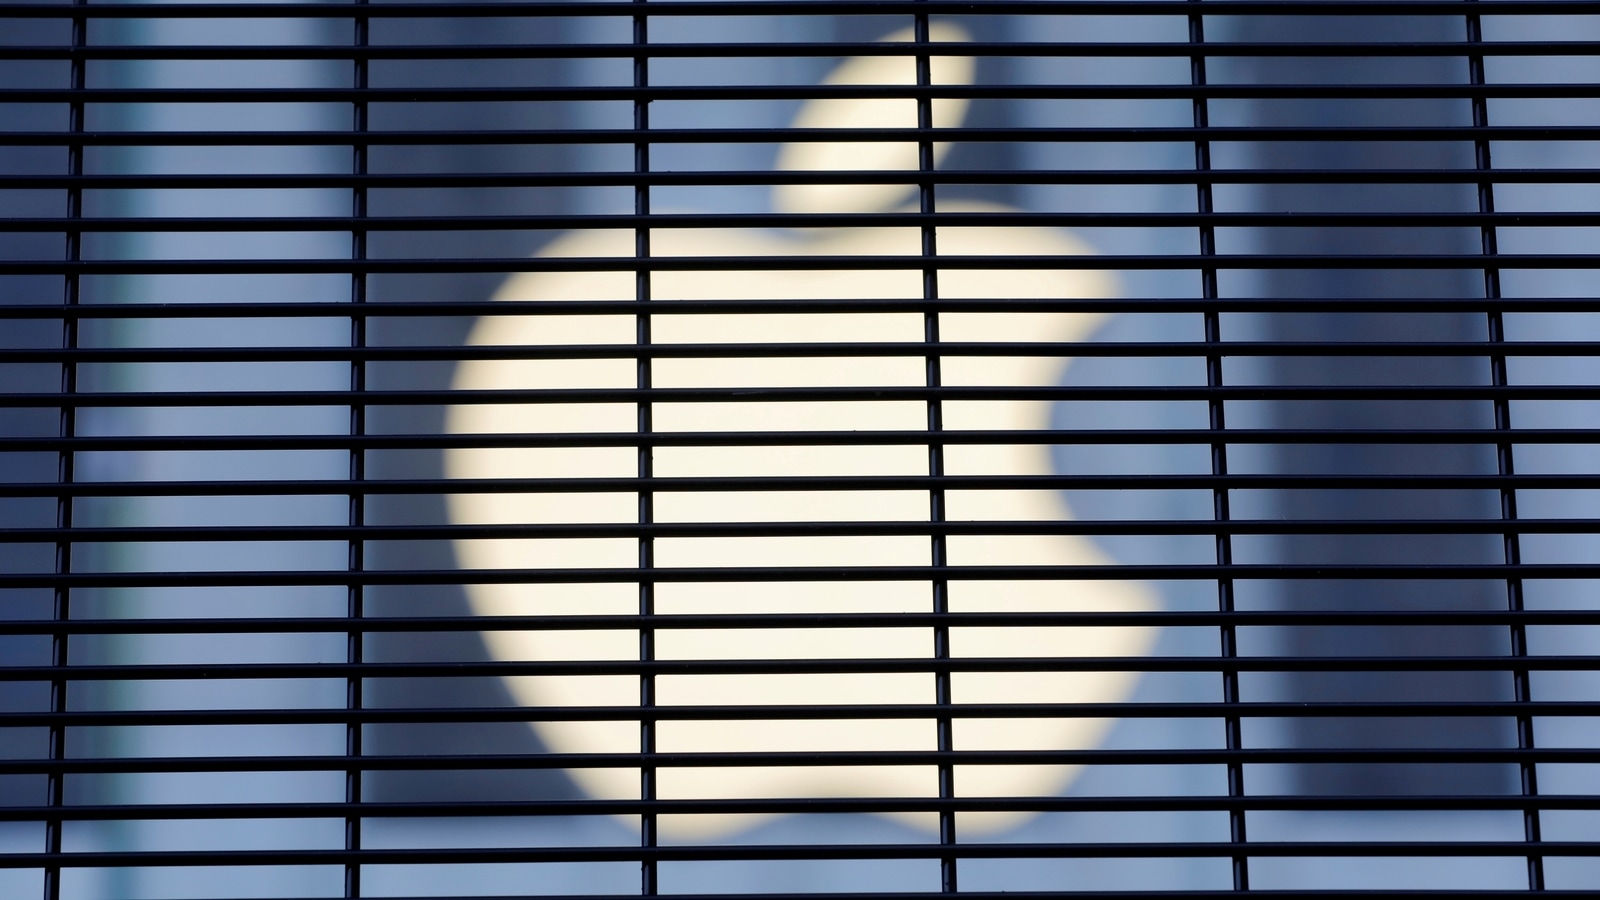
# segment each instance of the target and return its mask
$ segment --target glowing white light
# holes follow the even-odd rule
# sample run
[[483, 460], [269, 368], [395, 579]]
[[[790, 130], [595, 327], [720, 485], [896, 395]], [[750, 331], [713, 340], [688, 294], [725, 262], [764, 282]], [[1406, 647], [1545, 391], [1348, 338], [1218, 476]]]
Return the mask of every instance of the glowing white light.
[[[656, 343], [923, 341], [921, 314], [673, 315], [670, 301], [686, 299], [916, 298], [922, 296], [920, 271], [653, 272], [653, 338]], [[660, 752], [719, 752], [935, 749], [935, 723], [922, 720], [660, 722], [656, 732]], [[810, 796], [938, 796], [933, 767], [821, 767], [661, 769], [658, 796], [669, 799]], [[933, 675], [659, 676], [657, 701], [664, 705], [928, 704], [933, 714]], [[934, 644], [927, 628], [657, 631], [658, 659], [932, 658]], [[927, 521], [926, 492], [843, 492], [660, 493], [654, 498], [657, 522]], [[659, 584], [658, 613], [925, 612], [932, 608], [928, 583]], [[655, 387], [919, 386], [925, 383], [921, 357], [655, 359], [651, 371]], [[659, 567], [928, 565], [927, 537], [830, 537], [658, 539]], [[925, 447], [658, 447], [652, 460], [656, 476], [743, 475], [928, 474]], [[921, 402], [656, 403], [653, 428], [661, 432], [927, 429]], [[918, 229], [840, 229], [788, 233], [703, 229], [655, 230], [651, 236], [653, 256], [918, 255]], [[1154, 608], [1153, 594], [1138, 582], [952, 581], [948, 589], [952, 611], [1134, 611]], [[1153, 634], [1149, 628], [952, 628], [951, 651], [957, 657], [1116, 657], [1146, 653]], [[634, 449], [496, 448], [449, 451], [446, 473], [456, 479], [630, 477], [638, 473]], [[465, 493], [450, 497], [450, 517], [457, 523], [635, 522], [635, 495]], [[632, 404], [455, 405], [446, 425], [453, 434], [633, 432]], [[1134, 676], [1123, 672], [954, 674], [955, 703], [1090, 703], [1125, 699]], [[637, 612], [637, 587], [631, 584], [469, 584], [472, 608], [481, 615], [547, 616]], [[633, 359], [604, 360], [473, 360], [458, 367], [454, 388], [468, 390], [635, 386]], [[462, 540], [456, 547], [463, 568], [633, 567], [638, 563], [634, 540]], [[634, 340], [632, 315], [484, 317], [468, 338], [471, 345], [629, 344]], [[1114, 290], [1105, 273], [1066, 270], [948, 271], [937, 276], [945, 298], [1104, 297]], [[1060, 749], [1093, 746], [1110, 724], [1103, 719], [956, 719], [956, 749]], [[1095, 565], [1110, 562], [1083, 538], [1045, 535], [957, 536], [946, 540], [950, 565]], [[941, 313], [941, 340], [994, 342], [1085, 339], [1102, 317], [1092, 314]], [[638, 659], [637, 632], [488, 632], [492, 654], [506, 660]], [[1088, 249], [1060, 230], [1007, 227], [941, 227], [938, 251], [955, 255], [1069, 255]], [[916, 169], [916, 143], [796, 143], [784, 149], [778, 164], [786, 169]], [[513, 277], [495, 296], [500, 300], [632, 300], [632, 273], [546, 272]], [[508, 678], [513, 696], [528, 705], [638, 705], [638, 680], [632, 677]], [[1058, 357], [951, 357], [941, 361], [944, 385], [1058, 385], [1066, 361]], [[952, 520], [1056, 520], [1069, 515], [1055, 491], [950, 491], [947, 515]], [[957, 766], [956, 794], [969, 797], [1056, 794], [1073, 773], [1068, 766]], [[911, 186], [787, 186], [774, 193], [780, 212], [881, 211], [905, 202]], [[913, 127], [916, 117], [912, 100], [829, 100], [807, 104], [796, 122], [801, 127]], [[1038, 444], [946, 446], [949, 474], [1030, 475], [1051, 473], [1048, 448]], [[554, 752], [637, 753], [640, 727], [633, 722], [540, 722], [534, 727]], [[945, 428], [1032, 430], [1048, 426], [1048, 403], [945, 401]], [[632, 257], [632, 231], [570, 233], [543, 249], [543, 257]], [[916, 84], [911, 58], [870, 57], [846, 61], [828, 83]], [[574, 771], [576, 781], [596, 797], [638, 797], [638, 771], [612, 768]], [[659, 823], [667, 835], [704, 836], [748, 824], [744, 816], [667, 816]], [[935, 82], [971, 83], [971, 59], [938, 55], [931, 64]], [[965, 105], [940, 99], [933, 103], [935, 125], [958, 126]], [[1004, 827], [1019, 815], [962, 814], [965, 830]], [[941, 211], [1002, 210], [993, 205], [940, 203]], [[958, 28], [935, 26], [935, 42], [962, 41]]]

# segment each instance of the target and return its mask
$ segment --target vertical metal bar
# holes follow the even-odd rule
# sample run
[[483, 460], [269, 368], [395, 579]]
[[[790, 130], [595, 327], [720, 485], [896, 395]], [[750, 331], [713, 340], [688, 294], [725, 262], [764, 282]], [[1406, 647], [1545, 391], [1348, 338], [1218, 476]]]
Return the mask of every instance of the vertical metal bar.
[[[67, 710], [69, 633], [64, 628], [51, 634], [51, 664], [57, 675], [50, 681], [49, 702], [52, 714], [64, 714]], [[73, 498], [66, 488], [75, 481], [75, 458], [69, 444], [58, 453], [57, 480], [64, 489], [56, 503], [56, 528], [66, 530], [73, 527]], [[65, 257], [69, 264], [81, 260], [82, 189], [75, 184], [66, 191]], [[76, 409], [73, 398], [77, 388], [77, 363], [63, 359], [61, 374], [62, 404], [59, 415], [59, 435], [69, 442], [76, 434]], [[80, 136], [84, 130], [85, 105], [79, 98], [85, 87], [86, 57], [75, 52], [70, 64], [69, 133]], [[56, 583], [52, 599], [52, 620], [64, 624], [71, 616], [71, 590], [63, 583]], [[46, 805], [54, 810], [64, 805], [64, 773], [54, 767], [46, 775]], [[53, 764], [65, 760], [66, 728], [53, 723], [48, 730], [48, 757]], [[52, 817], [45, 822], [45, 853], [58, 856], [62, 850], [63, 820]], [[59, 576], [69, 575], [72, 567], [72, 542], [65, 538], [55, 543], [53, 571]], [[44, 900], [60, 900], [62, 868], [58, 864], [45, 867], [43, 885]], [[62, 317], [62, 347], [68, 354], [77, 348], [79, 340], [78, 317], [68, 314]], [[64, 276], [63, 305], [70, 308], [79, 304], [81, 297], [80, 275], [70, 271]], [[68, 144], [67, 174], [73, 178], [83, 175], [84, 145], [78, 142]], [[87, 17], [79, 13], [71, 18], [71, 42], [74, 49], [87, 47]], [[87, 0], [74, 0], [74, 7], [80, 11], [87, 6]]]
[[[1514, 470], [1509, 401], [1498, 395], [1493, 402], [1494, 427], [1497, 435], [1496, 456], [1498, 475], [1511, 476]], [[1487, 138], [1474, 141], [1474, 165], [1481, 178], [1477, 185], [1477, 207], [1480, 214], [1494, 213], [1491, 148]], [[1480, 227], [1481, 251], [1486, 263], [1483, 270], [1485, 297], [1492, 301], [1501, 299], [1500, 269], [1488, 264], [1498, 255], [1496, 228], [1488, 223]], [[1536, 763], [1526, 758], [1519, 763], [1519, 785], [1522, 796], [1531, 800], [1538, 796]], [[1498, 351], [1505, 340], [1502, 310], [1492, 305], [1487, 314], [1487, 336], [1493, 350]], [[1534, 852], [1542, 838], [1539, 810], [1535, 804], [1524, 808], [1524, 835]], [[1515, 720], [1518, 750], [1528, 751], [1535, 747], [1532, 716], [1520, 713]], [[1531, 851], [1527, 858], [1529, 890], [1542, 891], [1545, 885], [1543, 856]], [[1531, 702], [1530, 676], [1527, 667], [1513, 668], [1514, 699], [1519, 703]], [[1510, 527], [1503, 534], [1504, 563], [1517, 566], [1521, 561], [1519, 532]], [[1519, 620], [1510, 625], [1510, 648], [1513, 658], [1527, 657], [1527, 629]], [[1518, 518], [1515, 488], [1503, 487], [1499, 493], [1501, 520], [1511, 524]], [[1506, 357], [1503, 352], [1491, 352], [1489, 359], [1492, 384], [1498, 388], [1508, 384]], [[1523, 580], [1514, 577], [1506, 578], [1508, 608], [1515, 614], [1524, 610]], [[1473, 126], [1483, 129], [1489, 125], [1486, 97], [1475, 91], [1471, 99]], [[1476, 88], [1486, 84], [1484, 57], [1476, 53], [1468, 56], [1470, 84]], [[1466, 18], [1467, 42], [1471, 45], [1482, 44], [1481, 17], [1470, 13]]]
[[[920, 253], [924, 262], [921, 287], [924, 300], [931, 303], [939, 298], [938, 284], [936, 228], [929, 223], [936, 210], [935, 186], [932, 178], [935, 162], [933, 144], [926, 131], [933, 127], [932, 99], [925, 93], [918, 97], [917, 106], [919, 183], [919, 211], [925, 222], [920, 228]], [[948, 626], [938, 624], [934, 629], [935, 687], [937, 751], [946, 757], [937, 768], [938, 796], [945, 802], [955, 797], [954, 772], [948, 757], [954, 750], [953, 734], [951, 674], [942, 662], [950, 658], [950, 636]], [[943, 893], [958, 892], [957, 858], [954, 851], [957, 840], [955, 812], [948, 806], [940, 807], [938, 829], [940, 845], [948, 851], [940, 856], [940, 885]], [[945, 472], [943, 445], [938, 438], [943, 429], [941, 400], [931, 398], [927, 403], [928, 471], [931, 478], [941, 478]], [[925, 358], [925, 385], [936, 390], [942, 382], [940, 357], [936, 348], [940, 340], [939, 313], [931, 308], [924, 313], [924, 341], [929, 354]], [[932, 84], [929, 48], [929, 20], [926, 12], [915, 15], [916, 85], [925, 88]], [[949, 613], [948, 581], [936, 578], [932, 583], [932, 608], [936, 615]], [[929, 493], [929, 521], [937, 524], [946, 520], [946, 498], [943, 489], [934, 488]], [[931, 565], [937, 568], [947, 565], [946, 538], [935, 528], [930, 547]]]
[[[350, 389], [356, 400], [350, 407], [349, 433], [357, 440], [365, 434], [366, 410], [359, 398], [366, 385], [366, 369], [359, 352], [367, 343], [367, 320], [360, 310], [367, 298], [367, 280], [363, 271], [352, 272], [351, 297], [357, 313], [351, 317], [350, 346], [354, 352], [350, 366]], [[352, 129], [354, 133], [352, 168], [358, 180], [352, 191], [352, 259], [359, 264], [367, 256], [367, 234], [361, 222], [368, 213], [367, 193], [359, 178], [368, 171], [368, 146], [360, 141], [368, 128], [368, 104], [359, 97], [353, 104]], [[364, 451], [353, 445], [349, 453], [350, 492], [347, 519], [351, 528], [357, 530], [348, 543], [347, 569], [352, 574], [364, 569], [366, 547], [358, 532], [365, 522], [365, 494], [361, 491], [366, 469]], [[352, 718], [346, 725], [345, 801], [354, 807], [362, 802], [362, 771], [359, 761], [363, 753], [362, 726]], [[353, 579], [347, 589], [346, 658], [352, 666], [363, 662], [365, 639], [359, 626], [364, 614], [364, 588]], [[368, 61], [363, 53], [369, 42], [369, 19], [359, 15], [353, 22], [354, 61], [353, 86], [358, 92], [368, 88]], [[343, 842], [346, 853], [356, 853], [362, 846], [361, 817], [357, 811], [345, 818]], [[361, 897], [361, 865], [353, 860], [344, 865], [344, 897]], [[353, 712], [363, 707], [363, 681], [357, 674], [346, 682], [346, 710]], [[357, 0], [358, 5], [366, 5], [367, 0]]]
[[[657, 751], [656, 723], [652, 717], [657, 696], [654, 675], [640, 674], [640, 704], [641, 800], [647, 805], [657, 797], [657, 771], [647, 759]], [[654, 565], [653, 539], [642, 534], [638, 543], [640, 628], [639, 635], [639, 657], [642, 663], [654, 660], [654, 631], [649, 622], [654, 613], [655, 585], [649, 578]], [[639, 178], [634, 195], [635, 214], [644, 222], [635, 231], [635, 256], [639, 263], [635, 283], [636, 300], [643, 303], [651, 299], [651, 274], [647, 264], [651, 254], [650, 232], [646, 218], [650, 213], [650, 187], [647, 177]], [[658, 822], [656, 814], [647, 810], [640, 816], [641, 847], [646, 851], [641, 863], [641, 894], [653, 897], [659, 890], [659, 865], [648, 851], [658, 845]], [[634, 146], [634, 173], [645, 177], [650, 170], [648, 100], [641, 95], [635, 99], [633, 108]], [[637, 90], [649, 85], [648, 16], [641, 12], [633, 16], [632, 40], [634, 47], [632, 82]], [[640, 479], [653, 477], [653, 442], [647, 439], [653, 431], [652, 404], [647, 400], [638, 403], [636, 428], [642, 438], [637, 453], [637, 472]], [[652, 386], [652, 371], [649, 353], [640, 352], [636, 365], [636, 385], [646, 391]], [[652, 343], [650, 314], [642, 313], [636, 316], [636, 344], [643, 349]], [[638, 496], [638, 520], [641, 526], [653, 524], [653, 494], [642, 490]], [[633, 0], [641, 11], [647, 0]]]
[[[1233, 888], [1238, 891], [1249, 890], [1248, 856], [1244, 851], [1247, 840], [1246, 811], [1236, 803], [1229, 811], [1229, 838], [1235, 849], [1231, 867]], [[1227, 475], [1227, 443], [1221, 438], [1226, 426], [1224, 401], [1215, 397], [1208, 401], [1208, 427], [1211, 433], [1210, 464], [1213, 476]], [[1223, 386], [1220, 325], [1220, 314], [1213, 308], [1204, 311], [1204, 339], [1207, 345], [1206, 374], [1209, 389]], [[1228, 797], [1236, 800], [1245, 794], [1242, 764], [1229, 761], [1226, 773]], [[1230, 752], [1242, 749], [1241, 723], [1238, 715], [1224, 716], [1225, 746]], [[1196, 178], [1197, 212], [1203, 216], [1213, 213], [1212, 185], [1206, 178]], [[1213, 490], [1213, 520], [1220, 525], [1230, 519], [1229, 496], [1226, 487]], [[1238, 670], [1223, 669], [1223, 701], [1228, 704], [1240, 703]], [[1225, 660], [1237, 656], [1237, 637], [1234, 625], [1220, 625], [1220, 652]], [[1219, 566], [1232, 565], [1231, 536], [1220, 527], [1215, 540], [1215, 556]], [[1234, 581], [1230, 578], [1218, 578], [1218, 605], [1223, 614], [1234, 611]], [[1217, 271], [1214, 267], [1201, 268], [1202, 295], [1205, 300], [1216, 300], [1219, 294]], [[1202, 224], [1199, 229], [1199, 252], [1203, 260], [1216, 256], [1214, 227]], [[1205, 56], [1197, 52], [1189, 58], [1191, 85], [1199, 87], [1207, 83]], [[1192, 121], [1197, 130], [1209, 127], [1208, 105], [1204, 96], [1196, 96], [1192, 104]], [[1191, 47], [1204, 45], [1203, 16], [1197, 12], [1188, 16], [1188, 36]], [[1209, 141], [1195, 141], [1195, 170], [1203, 174], [1211, 169]]]

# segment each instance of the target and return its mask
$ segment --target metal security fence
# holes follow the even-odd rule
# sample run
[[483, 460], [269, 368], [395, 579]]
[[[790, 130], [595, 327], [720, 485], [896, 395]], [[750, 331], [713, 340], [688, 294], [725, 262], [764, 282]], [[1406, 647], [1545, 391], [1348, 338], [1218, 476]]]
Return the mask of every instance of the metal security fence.
[[3, 3], [0, 16], [0, 895], [61, 898], [1048, 895], [1147, 896], [1584, 893], [1600, 888], [1596, 468], [1600, 5], [1590, 0], [1027, 0], [505, 3]]

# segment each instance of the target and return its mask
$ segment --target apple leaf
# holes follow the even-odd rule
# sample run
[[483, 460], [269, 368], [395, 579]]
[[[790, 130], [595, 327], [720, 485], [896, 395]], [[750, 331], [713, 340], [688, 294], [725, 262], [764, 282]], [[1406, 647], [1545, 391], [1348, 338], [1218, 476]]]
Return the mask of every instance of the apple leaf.
[[[806, 171], [918, 170], [918, 143], [912, 140], [901, 142], [792, 142], [781, 147], [776, 165], [779, 170]], [[881, 184], [873, 185], [779, 185], [774, 188], [773, 203], [776, 211], [797, 213], [889, 211], [904, 203], [915, 190], [912, 184]], [[798, 129], [916, 128], [918, 103], [913, 98], [813, 99], [803, 106], [792, 125]], [[824, 85], [917, 85], [916, 58], [909, 56], [860, 56], [845, 61], [825, 79]], [[975, 66], [973, 57], [940, 55], [930, 58], [930, 76], [933, 84], [967, 85], [972, 84]], [[952, 128], [961, 125], [968, 102], [962, 98], [937, 98], [932, 101], [933, 127]], [[963, 43], [969, 37], [963, 29], [948, 23], [931, 23], [928, 30], [931, 44]], [[908, 28], [883, 38], [885, 43], [911, 43], [915, 36]], [[934, 144], [935, 163], [946, 154], [948, 143]]]

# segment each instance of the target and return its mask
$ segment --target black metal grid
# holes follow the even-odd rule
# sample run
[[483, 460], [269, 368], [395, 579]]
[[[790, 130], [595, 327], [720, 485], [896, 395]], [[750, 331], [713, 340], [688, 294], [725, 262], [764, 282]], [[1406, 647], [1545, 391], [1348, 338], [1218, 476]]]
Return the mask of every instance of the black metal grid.
[[[373, 896], [363, 873], [389, 866], [636, 863], [639, 895], [709, 890], [662, 874], [683, 863], [929, 861], [938, 873], [925, 892], [1001, 896], [965, 874], [968, 860], [1221, 860], [1227, 873], [1143, 892], [1136, 878], [1066, 883], [1042, 874], [1025, 889], [1089, 896], [1302, 895], [1252, 868], [1266, 860], [1429, 860], [1442, 884], [1458, 858], [1525, 860], [1524, 891], [1594, 890], [1594, 859], [1596, 744], [1536, 744], [1538, 722], [1593, 720], [1597, 705], [1577, 689], [1541, 697], [1539, 676], [1600, 672], [1600, 653], [1539, 651], [1535, 635], [1600, 625], [1600, 612], [1582, 598], [1600, 563], [1524, 551], [1530, 538], [1600, 533], [1592, 515], [1518, 514], [1520, 497], [1600, 489], [1600, 473], [1513, 461], [1531, 448], [1587, 448], [1598, 436], [1584, 418], [1600, 387], [1516, 377], [1520, 361], [1594, 358], [1581, 326], [1600, 306], [1592, 292], [1508, 288], [1508, 272], [1591, 277], [1600, 254], [1500, 250], [1505, 229], [1594, 229], [1593, 209], [1497, 209], [1496, 190], [1519, 185], [1595, 186], [1596, 166], [1492, 164], [1502, 147], [1589, 147], [1600, 128], [1576, 113], [1531, 124], [1497, 124], [1491, 109], [1600, 98], [1596, 82], [1492, 78], [1495, 62], [1594, 57], [1600, 42], [1494, 38], [1494, 23], [1600, 15], [1593, 0], [997, 2], [634, 2], [0, 5], [0, 109], [33, 111], [0, 125], [0, 197], [19, 198], [0, 224], [0, 389], [0, 442], [1, 556], [0, 732], [16, 740], [0, 762], [0, 823], [19, 827], [0, 864], [46, 898], [135, 895], [115, 877], [71, 882], [71, 872], [339, 870], [338, 886], [305, 896]], [[930, 21], [1066, 16], [1179, 24], [1185, 38], [1026, 43], [978, 34], [961, 51], [979, 58], [1187, 60], [1186, 82], [934, 84]], [[922, 797], [666, 798], [657, 781], [665, 770], [850, 766], [931, 766], [938, 789]], [[774, 719], [928, 721], [937, 737], [928, 749], [714, 752], [659, 749], [662, 723]], [[924, 703], [706, 706], [662, 702], [656, 681], [667, 676], [925, 674], [934, 688]], [[659, 612], [658, 585], [906, 582], [928, 586], [925, 612], [703, 614]], [[656, 653], [662, 633], [796, 628], [925, 630], [932, 652], [916, 658], [674, 660]], [[655, 513], [661, 495], [913, 490], [928, 498], [920, 521], [671, 522]], [[926, 474], [660, 476], [653, 460], [662, 447], [926, 447]], [[894, 312], [920, 321], [920, 342], [658, 343], [652, 326], [667, 304], [673, 316]], [[926, 537], [928, 563], [829, 567], [658, 565], [657, 541], [711, 538]], [[913, 402], [925, 410], [922, 430], [661, 431], [653, 418], [662, 403]], [[1211, 604], [1144, 611], [953, 612], [951, 584], [1063, 579], [1205, 586]], [[920, 385], [656, 387], [657, 360], [864, 357], [922, 360]], [[655, 147], [884, 140], [916, 140], [916, 171], [659, 170]], [[1212, 650], [1112, 657], [971, 657], [952, 653], [952, 631], [987, 626], [1199, 629]], [[708, 228], [914, 228], [917, 254], [664, 257], [651, 253], [655, 233]], [[914, 98], [915, 130], [653, 126], [652, 104]], [[659, 300], [658, 273], [882, 269], [917, 273], [921, 296]], [[1207, 696], [1042, 704], [960, 703], [951, 687], [961, 673], [1092, 671], [1168, 674], [1211, 686]], [[963, 536], [1036, 535], [1210, 539], [1211, 558], [1066, 566], [951, 564], [948, 543]], [[964, 797], [957, 765], [1047, 765], [1221, 771], [1211, 791]], [[1208, 517], [1106, 516], [1054, 521], [970, 521], [948, 513], [947, 493], [1008, 490], [1204, 494]], [[1210, 746], [1129, 743], [1060, 749], [961, 750], [955, 720], [1103, 718], [1216, 726]], [[663, 212], [659, 189], [802, 184], [914, 184], [914, 209], [867, 213]], [[631, 843], [402, 847], [370, 841], [368, 822], [605, 817], [637, 821]], [[1199, 447], [1207, 463], [1195, 471], [951, 474], [945, 450], [1005, 442], [1067, 447]], [[965, 812], [1221, 814], [1216, 833], [1184, 840], [974, 839], [956, 829]], [[931, 837], [681, 841], [659, 834], [661, 816], [754, 813], [781, 815], [933, 814]], [[653, 64], [679, 60], [821, 60], [882, 54], [915, 56], [915, 85], [679, 84], [653, 77]], [[1187, 340], [941, 341], [942, 316], [966, 311], [1193, 317]], [[1011, 257], [939, 253], [939, 229], [970, 226], [1187, 231], [1190, 251]], [[1198, 361], [1201, 378], [1172, 384], [946, 385], [945, 360], [1012, 357]], [[411, 519], [397, 501], [533, 491], [636, 496], [634, 522], [469, 524]], [[1203, 405], [1203, 427], [1059, 426], [1025, 432], [946, 427], [946, 404], [1015, 401]], [[1185, 291], [1113, 297], [954, 299], [940, 295], [940, 272], [1050, 269], [1193, 275]], [[338, 477], [149, 478], [85, 473], [85, 461], [125, 453], [340, 453]], [[449, 434], [422, 412], [469, 399], [476, 405], [627, 403], [637, 412], [634, 432]], [[443, 451], [489, 447], [632, 449], [637, 465], [629, 477], [447, 479], [437, 467]], [[1157, 127], [991, 121], [935, 128], [934, 102], [948, 97], [995, 103], [1187, 101], [1187, 121]], [[1515, 814], [1517, 838], [1282, 836], [1266, 813]], [[1494, 465], [1478, 471], [1274, 471], [1230, 462], [1230, 453], [1287, 447], [1487, 449]], [[1192, 154], [1192, 168], [935, 166], [935, 145], [951, 140], [992, 147], [1177, 144]], [[1490, 583], [1501, 605], [1315, 608], [1240, 599], [1252, 584]], [[343, 520], [308, 524], [121, 524], [109, 501], [334, 497]], [[463, 391], [405, 368], [504, 359], [633, 361], [632, 385]], [[637, 614], [472, 617], [457, 597], [463, 583], [638, 585]], [[118, 778], [204, 773], [337, 775], [339, 790], [316, 800], [126, 801]], [[518, 538], [631, 540], [637, 566], [463, 570], [436, 562], [449, 541]], [[479, 685], [517, 676], [622, 676], [638, 680], [636, 705], [519, 705], [492, 687], [427, 704], [372, 690], [392, 679]], [[127, 753], [115, 736], [180, 727], [338, 727], [340, 752]], [[563, 721], [637, 723], [638, 752], [556, 752], [513, 742], [442, 752], [417, 730]], [[379, 64], [622, 61], [627, 83], [383, 85]], [[1456, 742], [1445, 723], [1431, 746], [1274, 744], [1251, 726], [1314, 720], [1443, 723], [1467, 720], [1509, 726], [1510, 741]], [[338, 705], [119, 707], [115, 685], [209, 680], [285, 685], [340, 682]], [[339, 108], [338, 128], [144, 130], [104, 125], [121, 110], [223, 103]], [[140, 433], [94, 417], [180, 409], [340, 409], [344, 432]], [[1186, 209], [946, 211], [952, 193], [1162, 185], [1193, 189]], [[336, 191], [348, 215], [126, 214], [117, 197], [203, 190]], [[108, 640], [184, 636], [336, 636], [336, 658], [241, 660], [119, 659]], [[164, 389], [117, 381], [116, 371], [211, 363], [342, 366], [343, 388]], [[1217, 79], [1214, 66], [1239, 60], [1434, 61], [1460, 69], [1448, 82], [1299, 83]], [[345, 67], [320, 87], [128, 86], [118, 81], [148, 61], [290, 62]], [[343, 566], [118, 568], [114, 553], [209, 542], [340, 545]], [[341, 277], [344, 298], [126, 300], [104, 285], [146, 277]], [[222, 615], [129, 615], [118, 599], [136, 590], [340, 590], [337, 615], [238, 607]], [[116, 239], [181, 233], [350, 236], [340, 257], [141, 257]], [[1388, 498], [1418, 492], [1494, 498], [1492, 515], [1261, 516], [1262, 500], [1300, 490]], [[341, 324], [343, 340], [232, 346], [125, 345], [115, 327], [226, 320]], [[458, 324], [477, 316], [584, 316], [630, 316], [633, 343], [466, 346]], [[558, 109], [625, 103], [627, 127], [578, 127], [554, 113], [542, 127], [393, 126], [410, 105], [534, 103]], [[1466, 207], [1250, 208], [1222, 189], [1266, 185], [1324, 189], [1430, 186], [1472, 195]], [[128, 171], [116, 153], [207, 149], [218, 157], [263, 147], [346, 151], [348, 171]], [[1217, 124], [1219, 103], [1382, 104], [1399, 98], [1468, 114], [1450, 124], [1411, 121]], [[143, 846], [125, 834], [163, 822], [338, 821], [331, 843]], [[1477, 558], [1338, 554], [1313, 564], [1252, 549], [1259, 538], [1495, 538], [1495, 553]], [[634, 659], [494, 661], [475, 640], [479, 631], [637, 632]], [[1435, 362], [1468, 379], [1310, 384], [1235, 377], [1231, 361]], [[1482, 674], [1492, 691], [1284, 697], [1255, 675]], [[1256, 637], [1339, 629], [1443, 628], [1481, 641], [1401, 652], [1296, 653]], [[539, 200], [511, 211], [443, 200], [436, 211], [374, 212], [426, 190], [624, 190], [632, 211], [596, 213]], [[837, 40], [652, 42], [658, 20], [753, 16], [828, 22]], [[1406, 403], [1479, 410], [1479, 425], [1443, 427], [1375, 412], [1355, 425], [1272, 426], [1247, 413], [1263, 404], [1344, 403], [1389, 410]], [[1261, 789], [1258, 774], [1319, 768], [1465, 772], [1444, 791]], [[310, 22], [314, 39], [284, 45], [140, 43], [128, 22]], [[1248, 273], [1350, 271], [1422, 272], [1438, 290], [1375, 295], [1239, 289]], [[489, 301], [495, 282], [517, 272], [631, 272], [631, 299]], [[1470, 232], [1472, 245], [1305, 253], [1238, 234]], [[627, 40], [434, 38], [436, 22], [621, 22]], [[632, 232], [632, 257], [553, 259], [503, 249], [556, 232], [603, 228]], [[1215, 39], [1217, 32], [1311, 15], [1370, 24], [1360, 40]], [[1225, 166], [1219, 152], [1316, 144], [1349, 146], [1366, 164]], [[1360, 341], [1259, 337], [1249, 323], [1308, 313], [1372, 322]], [[600, 799], [519, 775], [582, 769], [637, 770], [638, 797]], [[491, 166], [441, 150], [580, 155], [615, 146], [629, 154], [623, 167]], [[1475, 322], [1472, 339], [1382, 332], [1404, 313]], [[1507, 318], [1569, 317], [1573, 340], [1517, 340]], [[1404, 166], [1415, 146], [1469, 149], [1465, 166]], [[503, 774], [507, 796], [452, 787], [472, 770]], [[491, 235], [470, 252], [425, 252], [430, 236]], [[437, 154], [411, 170], [374, 160], [401, 147]], [[1554, 403], [1574, 410], [1556, 427], [1515, 424]], [[429, 295], [396, 287], [410, 275], [455, 277]], [[871, 41], [882, 22], [914, 29], [907, 45]], [[1412, 38], [1416, 20], [1460, 30], [1450, 41]], [[844, 898], [901, 889], [882, 880], [826, 892]], [[90, 823], [122, 823], [125, 846], [95, 838]], [[393, 602], [385, 590], [432, 590], [421, 606]], [[562, 894], [533, 881], [517, 895]], [[443, 777], [445, 797], [416, 786]]]

